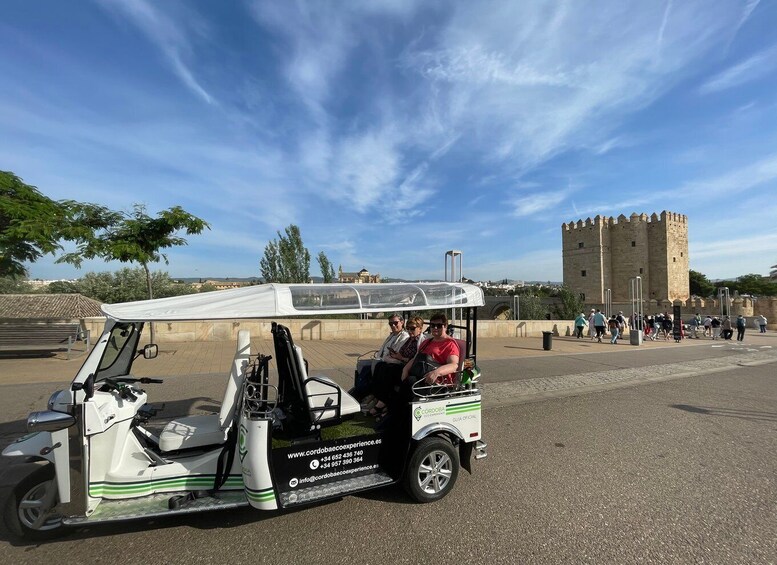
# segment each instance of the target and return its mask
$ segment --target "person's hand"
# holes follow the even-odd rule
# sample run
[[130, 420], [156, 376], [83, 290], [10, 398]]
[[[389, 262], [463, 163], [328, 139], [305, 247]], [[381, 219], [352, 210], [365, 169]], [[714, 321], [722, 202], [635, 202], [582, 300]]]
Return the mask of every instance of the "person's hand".
[[429, 372], [424, 375], [424, 380], [430, 385], [435, 383], [438, 379], [439, 378], [435, 371], [434, 370]]

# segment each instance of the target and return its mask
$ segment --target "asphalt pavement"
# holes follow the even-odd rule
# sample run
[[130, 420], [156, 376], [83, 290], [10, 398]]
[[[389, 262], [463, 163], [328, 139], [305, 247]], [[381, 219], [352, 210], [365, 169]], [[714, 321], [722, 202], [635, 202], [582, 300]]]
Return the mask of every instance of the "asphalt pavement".
[[[559, 351], [566, 338], [554, 340], [554, 352], [533, 351], [531, 355], [478, 356], [484, 376], [484, 433], [490, 457], [474, 463], [474, 475], [461, 474], [452, 494], [429, 506], [412, 504], [399, 488], [394, 487], [292, 512], [262, 513], [249, 509], [196, 516], [78, 529], [58, 541], [31, 545], [0, 539], [6, 561], [15, 563], [149, 561], [176, 563], [242, 561], [261, 563], [415, 563], [431, 561], [475, 563], [777, 563], [777, 334], [749, 338], [742, 344], [706, 341], [655, 348], [569, 343], [570, 350]], [[154, 399], [167, 400], [170, 412], [183, 413], [212, 410], [218, 405], [225, 375], [205, 371], [194, 376], [181, 374], [168, 377], [163, 385], [147, 389]], [[0, 387], [0, 444], [23, 432], [27, 412], [43, 408], [50, 392], [66, 380], [20, 382], [13, 378]], [[324, 367], [320, 368], [347, 382], [346, 367]], [[515, 342], [486, 345], [483, 350], [526, 346]]]

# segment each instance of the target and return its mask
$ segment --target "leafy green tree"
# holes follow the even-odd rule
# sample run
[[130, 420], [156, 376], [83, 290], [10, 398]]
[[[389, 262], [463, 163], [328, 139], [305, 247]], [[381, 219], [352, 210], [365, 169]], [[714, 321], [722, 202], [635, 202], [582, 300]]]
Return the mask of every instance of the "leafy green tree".
[[[67, 293], [76, 292], [93, 299], [108, 303], [124, 302], [142, 300], [146, 298], [148, 293], [146, 274], [142, 268], [122, 268], [115, 272], [88, 273], [68, 286], [58, 286], [51, 288], [54, 284], [50, 285], [50, 292], [63, 291]], [[151, 273], [152, 294], [159, 298], [196, 293], [196, 289], [189, 284], [176, 282], [172, 280], [167, 272], [157, 271]]]
[[545, 320], [548, 313], [548, 309], [539, 296], [530, 294], [522, 294], [519, 299], [519, 304], [518, 306], [520, 319], [527, 320]]
[[335, 277], [335, 272], [333, 264], [329, 260], [326, 255], [322, 250], [317, 258], [322, 275], [324, 283], [330, 283], [334, 281]]
[[773, 282], [767, 277], [756, 274], [749, 274], [738, 277], [735, 281], [721, 281], [715, 284], [719, 287], [728, 287], [731, 293], [736, 291], [740, 294], [747, 294], [757, 296], [777, 296], [777, 283]]
[[689, 270], [689, 291], [691, 295], [703, 297], [715, 296], [715, 285], [703, 274], [693, 270]]
[[208, 292], [212, 292], [218, 290], [214, 284], [210, 283], [203, 283], [199, 288], [199, 292], [201, 293]]
[[26, 276], [27, 272], [24, 262], [34, 262], [44, 254], [53, 253], [61, 249], [60, 240], [75, 240], [92, 235], [95, 230], [103, 228], [115, 221], [116, 214], [104, 207], [93, 204], [81, 203], [69, 200], [55, 201], [40, 193], [36, 187], [28, 185], [11, 172], [0, 171], [0, 276], [8, 276], [16, 278]]
[[77, 234], [74, 238], [77, 243], [77, 251], [63, 255], [56, 262], [72, 264], [79, 267], [84, 259], [100, 258], [108, 261], [117, 260], [124, 263], [138, 263], [145, 273], [147, 292], [145, 298], [154, 298], [152, 279], [149, 264], [161, 261], [168, 263], [167, 256], [160, 250], [187, 244], [187, 240], [177, 234], [182, 230], [188, 235], [195, 235], [210, 227], [208, 223], [176, 206], [158, 213], [156, 218], [148, 216], [144, 205], [134, 204], [132, 213], [122, 213], [116, 216], [112, 224], [94, 232], [84, 231]]
[[0, 277], [0, 294], [28, 294], [34, 292], [34, 288], [26, 280], [14, 278], [9, 276], [7, 277]]
[[80, 293], [79, 287], [77, 281], [53, 281], [48, 285], [47, 290], [48, 293], [57, 294], [67, 294]]
[[261, 275], [266, 283], [274, 282], [289, 283], [307, 283], [310, 278], [309, 270], [310, 264], [310, 254], [303, 244], [299, 228], [292, 224], [285, 228], [285, 236], [278, 231], [278, 239], [268, 242], [263, 257], [260, 262]]
[[574, 320], [580, 313], [584, 311], [584, 303], [579, 294], [575, 293], [566, 286], [562, 286], [557, 290], [556, 295], [560, 302], [553, 307], [556, 316], [561, 320]]

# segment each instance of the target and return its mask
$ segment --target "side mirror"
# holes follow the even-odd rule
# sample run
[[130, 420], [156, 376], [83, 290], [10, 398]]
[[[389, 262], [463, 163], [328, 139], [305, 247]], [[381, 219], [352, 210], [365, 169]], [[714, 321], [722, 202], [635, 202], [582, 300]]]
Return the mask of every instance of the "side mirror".
[[145, 359], [155, 359], [158, 355], [158, 344], [148, 344], [143, 347], [142, 354]]

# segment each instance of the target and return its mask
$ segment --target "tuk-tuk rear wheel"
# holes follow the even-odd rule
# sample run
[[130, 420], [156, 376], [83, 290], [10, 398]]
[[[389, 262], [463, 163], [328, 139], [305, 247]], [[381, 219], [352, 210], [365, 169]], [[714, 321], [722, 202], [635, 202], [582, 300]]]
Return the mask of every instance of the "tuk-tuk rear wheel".
[[431, 437], [421, 440], [417, 445], [409, 461], [405, 477], [404, 485], [406, 490], [416, 501], [424, 503], [436, 501], [447, 495], [452, 489], [457, 479], [459, 468], [459, 462], [457, 452], [453, 445], [445, 439], [440, 437]]
[[40, 540], [55, 537], [64, 533], [62, 517], [52, 510], [57, 500], [57, 489], [53, 466], [47, 465], [32, 472], [22, 480], [18, 484], [10, 494], [6, 502], [3, 515], [6, 527], [19, 538]]

